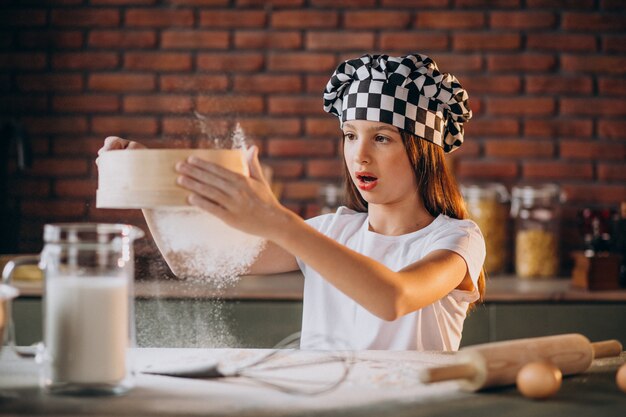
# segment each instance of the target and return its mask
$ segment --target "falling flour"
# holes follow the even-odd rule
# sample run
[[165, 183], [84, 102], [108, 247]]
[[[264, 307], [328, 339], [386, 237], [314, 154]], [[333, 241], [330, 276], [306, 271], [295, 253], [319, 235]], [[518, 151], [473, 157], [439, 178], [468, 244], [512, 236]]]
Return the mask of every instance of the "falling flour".
[[191, 207], [169, 207], [152, 210], [152, 220], [153, 226], [156, 230], [155, 240], [172, 271], [177, 277], [187, 279], [208, 281], [218, 289], [234, 284], [239, 276], [245, 274], [263, 248], [265, 243], [264, 239], [242, 232], [229, 226], [214, 216], [197, 208]]

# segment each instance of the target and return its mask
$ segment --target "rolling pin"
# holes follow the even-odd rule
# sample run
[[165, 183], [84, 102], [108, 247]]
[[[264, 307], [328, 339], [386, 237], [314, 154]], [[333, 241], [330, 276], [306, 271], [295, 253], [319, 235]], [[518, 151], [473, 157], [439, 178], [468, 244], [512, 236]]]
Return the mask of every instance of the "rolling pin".
[[530, 362], [546, 360], [552, 363], [560, 369], [563, 375], [570, 375], [587, 371], [594, 358], [620, 356], [623, 347], [618, 340], [610, 340], [592, 343], [583, 335], [572, 333], [545, 337], [529, 338], [476, 345], [463, 348], [457, 352], [458, 363], [453, 365], [426, 369], [420, 375], [421, 382], [428, 383], [451, 380], [459, 380], [461, 389], [468, 391], [476, 391], [486, 388], [515, 384], [517, 374], [524, 365]]

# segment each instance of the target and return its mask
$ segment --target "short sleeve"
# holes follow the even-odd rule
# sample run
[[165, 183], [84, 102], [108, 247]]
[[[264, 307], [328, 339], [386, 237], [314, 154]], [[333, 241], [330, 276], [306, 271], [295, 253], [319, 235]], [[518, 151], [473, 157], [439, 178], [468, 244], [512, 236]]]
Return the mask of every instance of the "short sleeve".
[[450, 223], [435, 234], [428, 248], [427, 253], [440, 249], [450, 250], [460, 255], [466, 262], [470, 276], [475, 286], [477, 286], [477, 281], [483, 266], [486, 254], [485, 242], [481, 232], [476, 223], [470, 220], [462, 220], [450, 219]]

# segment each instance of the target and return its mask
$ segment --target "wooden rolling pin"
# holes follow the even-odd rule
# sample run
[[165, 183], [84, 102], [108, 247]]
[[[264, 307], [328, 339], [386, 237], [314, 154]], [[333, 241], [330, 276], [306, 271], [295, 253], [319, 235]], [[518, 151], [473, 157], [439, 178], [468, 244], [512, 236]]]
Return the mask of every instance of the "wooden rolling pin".
[[522, 339], [482, 344], [463, 348], [457, 352], [458, 364], [427, 369], [420, 374], [421, 382], [428, 383], [451, 380], [459, 380], [462, 389], [466, 391], [476, 391], [486, 388], [515, 384], [517, 374], [524, 365], [531, 362], [546, 360], [552, 363], [560, 369], [563, 375], [570, 375], [587, 371], [594, 358], [599, 358], [617, 356], [621, 355], [622, 345], [618, 340], [611, 340], [592, 343], [584, 336], [580, 334], [565, 334], [552, 336]]

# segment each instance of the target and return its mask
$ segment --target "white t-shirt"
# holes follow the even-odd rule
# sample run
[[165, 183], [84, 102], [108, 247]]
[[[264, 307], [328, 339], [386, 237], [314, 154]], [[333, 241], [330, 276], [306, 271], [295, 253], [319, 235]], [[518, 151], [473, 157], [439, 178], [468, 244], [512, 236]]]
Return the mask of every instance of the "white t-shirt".
[[336, 213], [322, 215], [308, 220], [307, 223], [324, 234], [344, 245], [385, 265], [396, 272], [421, 259], [433, 250], [446, 249], [458, 253], [466, 262], [474, 287], [473, 291], [463, 291], [455, 289], [441, 299], [428, 306], [393, 321], [387, 321], [379, 318], [362, 307], [327, 281], [313, 269], [298, 259], [298, 263], [305, 277], [301, 347], [309, 349], [330, 349], [427, 350], [445, 351], [458, 350], [467, 309], [470, 303], [478, 299], [477, 282], [485, 257], [485, 243], [478, 226], [470, 220], [457, 220], [441, 214], [426, 227], [408, 234], [397, 236], [388, 236], [369, 231], [368, 213], [360, 213], [341, 206]]

